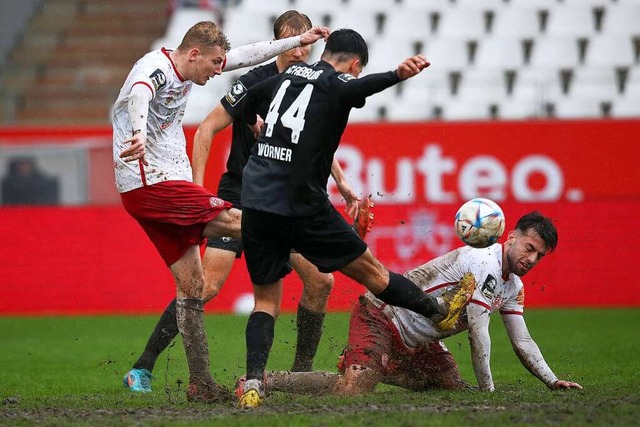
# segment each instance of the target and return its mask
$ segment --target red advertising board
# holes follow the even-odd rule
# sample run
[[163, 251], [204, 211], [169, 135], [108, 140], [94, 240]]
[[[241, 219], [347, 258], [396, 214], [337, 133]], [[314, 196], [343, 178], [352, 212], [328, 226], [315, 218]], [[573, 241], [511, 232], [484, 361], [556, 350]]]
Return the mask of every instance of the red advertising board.
[[[555, 122], [349, 125], [337, 156], [354, 187], [363, 194], [372, 194], [375, 201], [376, 226], [366, 240], [380, 260], [395, 271], [405, 271], [459, 245], [452, 228], [453, 216], [462, 201], [475, 196], [489, 197], [500, 203], [507, 217], [508, 230], [523, 213], [537, 209], [555, 220], [560, 234], [558, 249], [524, 278], [528, 307], [613, 306], [640, 306], [635, 286], [640, 274], [634, 263], [639, 247], [640, 178], [635, 155], [640, 121], [613, 121]], [[173, 297], [174, 291], [171, 276], [138, 225], [118, 206], [0, 208], [0, 282], [4, 296], [0, 300], [0, 314], [121, 313], [160, 312]], [[252, 292], [243, 260], [239, 260], [220, 295], [209, 306], [208, 311], [230, 312], [242, 294]], [[329, 309], [347, 311], [362, 288], [338, 273]], [[211, 159], [206, 184], [215, 187], [227, 149], [229, 133], [225, 132], [216, 139], [212, 152], [224, 153]], [[294, 311], [302, 288], [294, 274], [286, 279], [283, 310]], [[20, 131], [12, 136], [0, 132], [0, 141], [21, 140]], [[341, 204], [332, 183], [330, 189], [334, 203]], [[67, 140], [73, 143], [73, 132]]]

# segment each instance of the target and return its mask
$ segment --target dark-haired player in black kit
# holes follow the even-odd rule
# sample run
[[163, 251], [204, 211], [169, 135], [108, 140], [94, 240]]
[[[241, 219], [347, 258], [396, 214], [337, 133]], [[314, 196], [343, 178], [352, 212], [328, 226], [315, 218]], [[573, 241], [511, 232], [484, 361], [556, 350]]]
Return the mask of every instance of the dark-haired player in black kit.
[[413, 56], [400, 64], [396, 70], [356, 79], [368, 61], [368, 48], [362, 37], [354, 30], [344, 29], [331, 33], [320, 61], [313, 65], [299, 64], [290, 67], [281, 74], [256, 85], [249, 91], [244, 108], [245, 121], [255, 127], [257, 107], [265, 96], [271, 99], [261, 132], [243, 174], [242, 203], [242, 237], [248, 269], [254, 286], [255, 306], [246, 326], [247, 362], [246, 380], [239, 392], [239, 407], [250, 408], [262, 405], [264, 394], [263, 376], [274, 335], [274, 323], [279, 311], [283, 279], [291, 270], [288, 260], [291, 249], [295, 249], [323, 272], [339, 271], [360, 283], [385, 303], [406, 308], [430, 318], [442, 327], [453, 317], [457, 317], [473, 292], [474, 284], [455, 287], [441, 298], [435, 298], [425, 293], [403, 276], [389, 271], [380, 263], [344, 219], [329, 202], [326, 188], [333, 158], [348, 120], [350, 109], [363, 107], [367, 97], [417, 74], [430, 65], [422, 55]]

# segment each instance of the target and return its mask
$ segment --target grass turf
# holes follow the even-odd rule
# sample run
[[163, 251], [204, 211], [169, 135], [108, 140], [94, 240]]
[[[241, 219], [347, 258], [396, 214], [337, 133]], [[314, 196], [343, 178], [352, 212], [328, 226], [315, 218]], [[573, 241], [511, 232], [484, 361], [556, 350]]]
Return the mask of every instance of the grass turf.
[[[188, 372], [180, 339], [159, 358], [154, 371], [153, 394], [142, 395], [130, 393], [121, 385], [122, 377], [136, 359], [156, 321], [156, 316], [122, 317], [82, 317], [0, 318], [0, 425], [29, 425], [36, 423], [47, 425], [226, 425], [233, 422], [242, 425], [492, 425], [517, 424], [540, 425], [637, 425], [640, 412], [640, 340], [636, 337], [640, 324], [640, 309], [614, 309], [602, 310], [568, 309], [564, 310], [527, 310], [526, 317], [530, 331], [551, 366], [560, 378], [580, 382], [586, 389], [552, 392], [525, 370], [514, 355], [498, 315], [492, 322], [492, 368], [497, 391], [493, 393], [432, 391], [427, 393], [415, 393], [388, 386], [379, 386], [377, 393], [358, 397], [331, 397], [293, 396], [274, 393], [262, 408], [249, 412], [233, 408], [231, 404], [211, 405], [193, 405], [186, 402], [184, 391]], [[212, 315], [206, 318], [211, 353], [212, 369], [216, 380], [230, 387], [244, 370], [244, 329], [247, 317]], [[314, 365], [316, 369], [335, 371], [335, 364], [345, 342], [348, 325], [348, 313], [333, 313], [326, 316], [324, 336]], [[267, 368], [283, 371], [291, 366], [295, 341], [295, 321], [293, 315], [282, 315], [277, 324], [276, 337]], [[464, 333], [447, 339], [447, 344], [456, 357], [464, 377], [475, 383], [471, 366], [467, 338]]]

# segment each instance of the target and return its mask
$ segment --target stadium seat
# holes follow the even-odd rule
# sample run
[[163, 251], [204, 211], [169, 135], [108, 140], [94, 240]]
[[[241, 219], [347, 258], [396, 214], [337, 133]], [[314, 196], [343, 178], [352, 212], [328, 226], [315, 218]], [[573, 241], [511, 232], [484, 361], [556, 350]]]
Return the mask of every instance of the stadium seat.
[[187, 30], [196, 23], [207, 20], [216, 21], [215, 11], [196, 8], [179, 8], [174, 11], [169, 20], [165, 34], [162, 38], [155, 40], [152, 45], [153, 50], [163, 47], [172, 48], [176, 48], [181, 42]]
[[448, 38], [478, 39], [487, 34], [487, 11], [484, 9], [466, 7], [468, 8], [450, 8], [443, 13], [435, 33], [439, 37]]
[[388, 14], [384, 25], [383, 36], [397, 39], [414, 40], [419, 40], [431, 34], [431, 24], [429, 14], [425, 11], [420, 11], [404, 9], [398, 9]]
[[530, 66], [538, 68], [553, 68], [557, 69], [564, 68], [572, 68], [578, 65], [580, 61], [578, 45], [578, 40], [575, 38], [566, 38], [545, 36], [547, 37], [540, 37], [535, 40], [529, 63]]
[[365, 68], [366, 73], [387, 71], [394, 69], [403, 61], [407, 58], [415, 54], [414, 44], [404, 39], [396, 39], [395, 38], [378, 38], [369, 44], [369, 63]]
[[480, 1], [476, 0], [455, 0], [455, 8], [477, 8], [481, 4], [482, 8], [493, 10], [500, 9], [506, 7], [508, 3], [504, 0], [484, 0]]
[[471, 63], [470, 46], [468, 41], [460, 39], [434, 38], [426, 38], [423, 42], [423, 52], [431, 63], [431, 68], [439, 70], [461, 70], [467, 68]]
[[626, 95], [615, 100], [612, 105], [611, 114], [612, 117], [621, 118], [636, 118], [640, 117], [640, 104], [637, 96], [626, 96]]
[[559, 6], [559, 0], [509, 0], [512, 6], [536, 7], [534, 8], [552, 9]]
[[605, 9], [602, 27], [602, 32], [605, 34], [621, 34], [633, 36], [634, 35], [640, 35], [640, 3], [636, 4], [624, 4], [609, 7]]
[[273, 39], [273, 27], [272, 21], [277, 15], [273, 15], [257, 12], [249, 12], [238, 9], [229, 9], [226, 14], [223, 28], [226, 35], [231, 43], [232, 47], [236, 47], [255, 42]]
[[492, 118], [491, 109], [494, 103], [483, 99], [467, 99], [459, 97], [454, 97], [441, 104], [442, 112], [442, 118], [446, 120], [451, 120], [455, 121], [462, 120], [486, 120]]
[[450, 0], [427, 0], [429, 1], [421, 0], [402, 0], [402, 8], [408, 9], [414, 11], [439, 12], [443, 12], [454, 6]]
[[526, 37], [530, 38], [535, 37], [541, 34], [541, 13], [539, 9], [532, 7], [523, 7], [514, 5], [510, 7], [501, 9], [496, 13], [493, 24], [491, 34], [496, 37]]
[[561, 71], [553, 68], [539, 68], [529, 67], [518, 71], [512, 93], [512, 96], [529, 99], [534, 98], [541, 103], [547, 102], [563, 95], [568, 86], [562, 79]]
[[370, 10], [376, 12], [382, 11], [387, 12], [394, 10], [396, 8], [405, 6], [405, 3], [400, 4], [395, 0], [376, 0], [372, 2], [371, 0], [348, 0], [347, 7], [351, 9]]
[[507, 94], [507, 90], [506, 79], [504, 75], [500, 70], [492, 69], [475, 68], [466, 71], [461, 76], [457, 93], [457, 97], [464, 99], [476, 99], [497, 102], [503, 99]]
[[[558, 117], [600, 117], [606, 113], [628, 117], [639, 108], [631, 108], [631, 99], [640, 100], [639, 66], [640, 44], [636, 45], [633, 37], [640, 34], [640, 0], [462, 0], [302, 0], [243, 0], [236, 6], [227, 6], [227, 33], [234, 46], [271, 37], [273, 19], [285, 10], [294, 8], [308, 14], [316, 25], [328, 25], [332, 28], [353, 28], [362, 34], [369, 44], [370, 58], [363, 75], [394, 69], [404, 58], [422, 52], [433, 64], [424, 73], [370, 98], [365, 108], [352, 111], [351, 121], [461, 119], [490, 119], [493, 115], [503, 119], [522, 119], [547, 116], [550, 110]], [[208, 85], [209, 97], [217, 100], [228, 88], [230, 81], [218, 78]], [[628, 94], [619, 93], [626, 78]], [[188, 117], [197, 116], [189, 106]]]
[[621, 95], [620, 86], [615, 72], [612, 68], [602, 69], [576, 68], [573, 73], [569, 87], [568, 96], [583, 99], [593, 100], [599, 102], [606, 102], [610, 103]]
[[631, 69], [630, 69], [624, 85], [624, 95], [625, 97], [629, 96], [634, 97], [640, 106], [640, 102], [637, 101], [640, 100], [640, 67], [637, 66]]
[[[241, 10], [248, 13], [270, 13], [279, 15], [285, 11], [295, 8], [303, 13], [304, 9], [302, 6], [305, 2], [302, 0], [298, 0], [294, 6], [293, 0], [241, 0], [235, 9]], [[227, 11], [235, 8], [228, 7]]]
[[519, 120], [539, 118], [544, 117], [543, 105], [539, 97], [534, 95], [532, 96], [509, 96], [500, 101], [498, 105], [498, 118], [510, 120]]
[[192, 86], [192, 90], [185, 112], [183, 120], [184, 123], [199, 124], [213, 107], [214, 107], [228, 89], [229, 86], [220, 81], [215, 81], [222, 76], [218, 76], [204, 86], [194, 85]]
[[[319, 1], [315, 0], [296, 0], [293, 4], [286, 8], [289, 9], [295, 9], [305, 14], [312, 13], [321, 13], [338, 14], [348, 7], [348, 1], [344, 0], [323, 0]], [[261, 0], [264, 2], [269, 2], [272, 0]]]
[[397, 102], [415, 104], [424, 103], [431, 104], [440, 100], [446, 99], [451, 96], [451, 89], [450, 74], [447, 72], [440, 72], [428, 69], [420, 75], [402, 82], [398, 85], [400, 93], [397, 98]]
[[480, 42], [475, 56], [474, 65], [477, 68], [492, 69], [518, 69], [524, 66], [524, 46], [522, 40], [515, 38], [505, 38], [491, 37]]
[[594, 67], [606, 67], [610, 68], [623, 66], [628, 67], [633, 65], [635, 61], [634, 47], [631, 37], [624, 35], [615, 34], [613, 35], [599, 35], [591, 38], [588, 42], [584, 65]]
[[594, 8], [586, 4], [580, 6], [576, 5], [562, 5], [551, 10], [548, 19], [545, 31], [548, 36], [569, 37], [587, 37], [595, 33], [596, 29], [596, 21]]
[[436, 118], [433, 111], [434, 105], [429, 102], [396, 102], [388, 106], [386, 110], [386, 120], [390, 122], [408, 122], [430, 120]]
[[336, 30], [342, 28], [348, 28], [356, 30], [368, 43], [374, 41], [377, 36], [377, 13], [366, 9], [353, 9], [349, 8], [340, 13], [332, 14], [329, 25], [332, 30]]
[[379, 106], [374, 104], [369, 104], [369, 100], [363, 108], [353, 108], [349, 115], [349, 123], [369, 122], [373, 122], [380, 121], [382, 117]]
[[603, 103], [590, 97], [585, 98], [578, 96], [566, 96], [555, 99], [552, 103], [554, 112], [554, 117], [561, 119], [595, 118], [600, 118], [604, 117], [603, 108]]

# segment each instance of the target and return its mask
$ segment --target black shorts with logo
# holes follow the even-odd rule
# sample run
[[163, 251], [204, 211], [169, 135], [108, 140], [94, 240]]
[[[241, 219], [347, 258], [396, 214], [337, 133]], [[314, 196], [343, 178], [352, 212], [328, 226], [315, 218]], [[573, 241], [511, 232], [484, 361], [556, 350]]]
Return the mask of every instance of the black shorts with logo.
[[332, 205], [319, 214], [311, 217], [288, 217], [276, 214], [244, 208], [242, 218], [242, 239], [247, 267], [253, 283], [257, 285], [274, 283], [292, 271], [289, 259], [292, 248], [316, 266], [322, 273], [330, 273], [341, 269], [356, 259], [366, 251], [367, 245], [357, 234], [352, 227]]
[[[233, 207], [242, 210], [240, 203], [240, 195], [241, 183], [237, 183], [232, 179], [223, 174], [218, 189], [218, 197], [233, 204]], [[208, 238], [207, 243], [207, 247], [229, 251], [236, 254], [235, 258], [240, 258], [243, 252], [242, 240], [229, 237], [222, 237], [220, 238]]]

